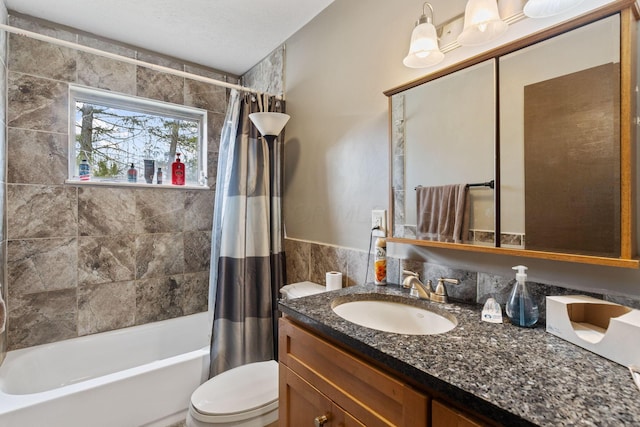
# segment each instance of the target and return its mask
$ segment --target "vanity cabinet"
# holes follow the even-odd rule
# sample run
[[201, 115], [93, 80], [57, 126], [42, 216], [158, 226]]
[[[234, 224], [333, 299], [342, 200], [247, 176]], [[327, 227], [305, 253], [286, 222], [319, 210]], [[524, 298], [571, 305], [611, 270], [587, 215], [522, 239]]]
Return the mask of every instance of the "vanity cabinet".
[[281, 427], [296, 427], [310, 425], [319, 417], [327, 416], [326, 424], [316, 423], [327, 427], [367, 425], [368, 427], [383, 426], [427, 426], [429, 403], [428, 397], [359, 358], [286, 319], [281, 319], [279, 330], [280, 391], [279, 422]]
[[287, 319], [281, 318], [279, 328], [279, 361], [280, 365], [279, 392], [279, 423], [280, 427], [319, 426], [330, 427], [375, 426], [440, 427], [458, 426], [463, 427], [490, 425], [480, 423], [439, 401], [433, 401], [435, 405], [432, 412], [432, 400], [428, 394], [418, 390], [361, 358]]

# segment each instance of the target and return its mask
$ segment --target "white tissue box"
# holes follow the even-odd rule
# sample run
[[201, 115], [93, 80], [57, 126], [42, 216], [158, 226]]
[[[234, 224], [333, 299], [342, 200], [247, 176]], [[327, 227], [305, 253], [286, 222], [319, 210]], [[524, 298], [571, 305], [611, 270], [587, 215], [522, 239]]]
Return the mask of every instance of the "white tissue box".
[[640, 311], [621, 305], [582, 295], [572, 296], [551, 296], [546, 298], [546, 331], [579, 346], [627, 367], [631, 365], [640, 365]]

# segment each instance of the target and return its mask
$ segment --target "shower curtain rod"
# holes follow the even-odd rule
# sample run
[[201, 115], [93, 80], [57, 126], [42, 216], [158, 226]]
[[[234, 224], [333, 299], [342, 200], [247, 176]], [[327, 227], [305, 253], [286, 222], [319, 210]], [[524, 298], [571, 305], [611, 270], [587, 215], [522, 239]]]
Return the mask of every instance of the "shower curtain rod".
[[18, 28], [4, 24], [0, 24], [0, 29], [14, 34], [47, 42], [70, 48], [105, 57], [152, 69], [156, 71], [167, 73], [223, 87], [256, 94], [274, 96], [278, 99], [283, 99], [283, 96], [269, 94], [239, 85], [218, 80], [154, 64], [105, 51], [76, 43], [63, 40]]

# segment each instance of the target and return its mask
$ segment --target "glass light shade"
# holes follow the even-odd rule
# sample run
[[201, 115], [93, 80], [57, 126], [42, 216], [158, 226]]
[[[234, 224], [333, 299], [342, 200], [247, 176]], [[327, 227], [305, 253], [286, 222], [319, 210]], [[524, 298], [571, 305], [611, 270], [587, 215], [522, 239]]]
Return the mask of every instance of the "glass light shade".
[[290, 118], [287, 114], [275, 112], [262, 112], [260, 113], [255, 113], [249, 114], [249, 117], [261, 134], [263, 136], [271, 135], [272, 136], [278, 136]]
[[412, 33], [410, 47], [408, 55], [403, 59], [403, 64], [410, 68], [424, 68], [435, 65], [443, 60], [444, 55], [439, 49], [436, 30], [433, 24], [426, 22], [420, 24], [415, 27]]
[[483, 44], [493, 40], [502, 35], [508, 29], [508, 24], [500, 18], [496, 0], [469, 0], [465, 8], [464, 29], [457, 39], [458, 43], [463, 46], [471, 46]]
[[525, 5], [523, 11], [526, 16], [533, 18], [544, 18], [560, 14], [580, 4], [584, 0], [529, 0]]

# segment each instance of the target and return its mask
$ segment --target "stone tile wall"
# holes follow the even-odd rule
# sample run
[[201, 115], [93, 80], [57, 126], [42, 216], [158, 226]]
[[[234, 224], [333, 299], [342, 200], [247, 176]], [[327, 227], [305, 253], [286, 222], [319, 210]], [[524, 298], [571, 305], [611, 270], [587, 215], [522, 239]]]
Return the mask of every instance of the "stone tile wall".
[[[6, 245], [8, 288], [8, 349], [16, 349], [189, 314], [207, 310], [210, 243], [219, 138], [227, 103], [227, 89], [36, 40], [10, 34], [8, 42], [7, 179], [6, 185], [7, 211], [7, 238], [0, 241], [2, 254]], [[206, 109], [208, 113], [208, 171], [210, 190], [158, 189], [66, 185], [68, 142], [68, 83], [77, 84]], [[49, 23], [14, 14], [8, 18], [11, 25], [149, 62], [219, 79], [227, 78], [214, 71], [102, 40]]]
[[[364, 251], [287, 238], [285, 241], [287, 284], [307, 280], [324, 285], [326, 271], [339, 271], [343, 273], [343, 286], [350, 286], [367, 283], [373, 286], [373, 253], [370, 258]], [[443, 277], [460, 279], [460, 285], [445, 285], [450, 299], [468, 303], [484, 304], [488, 298], [493, 297], [504, 308], [515, 281], [514, 277], [504, 277], [481, 272], [472, 272], [418, 260], [387, 258], [387, 283], [400, 284], [403, 279], [401, 272], [406, 269], [418, 273], [422, 281], [431, 279], [435, 285], [438, 278]], [[540, 313], [540, 323], [544, 324], [546, 317], [545, 295], [564, 295], [585, 294], [635, 308], [640, 310], [640, 300], [602, 294], [589, 293], [548, 284], [537, 283], [528, 281], [526, 286], [538, 304]]]
[[[7, 239], [5, 226], [6, 170], [5, 166], [6, 162], [6, 97], [7, 51], [6, 47], [7, 43], [6, 33], [1, 31], [0, 36], [0, 225], [0, 294], [5, 300], [7, 297], [8, 287], [5, 272]], [[0, 333], [0, 364], [4, 360], [7, 349], [7, 332]], [[0, 22], [5, 23], [9, 22], [6, 7], [4, 1], [0, 1]]]

